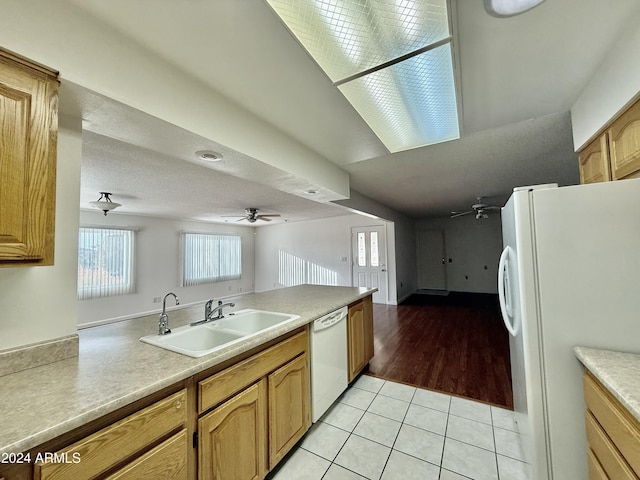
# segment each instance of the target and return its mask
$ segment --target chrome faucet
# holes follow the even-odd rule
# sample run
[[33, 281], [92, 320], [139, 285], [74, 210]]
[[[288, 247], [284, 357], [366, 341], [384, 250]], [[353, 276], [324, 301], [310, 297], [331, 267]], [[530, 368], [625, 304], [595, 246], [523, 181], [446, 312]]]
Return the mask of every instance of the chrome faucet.
[[[194, 326], [209, 322], [209, 321], [216, 320], [224, 318], [223, 312], [223, 308], [228, 306], [231, 307], [235, 307], [235, 303], [223, 303], [222, 301], [218, 301], [217, 307], [212, 308], [213, 303], [214, 299], [209, 299], [205, 304], [205, 318], [202, 320], [190, 323], [191, 326]], [[214, 314], [218, 314], [215, 317]]]
[[162, 312], [159, 318], [159, 328], [158, 335], [165, 335], [171, 333], [169, 326], [168, 320], [168, 315], [166, 312], [166, 300], [169, 295], [173, 296], [175, 300], [175, 304], [179, 306], [179, 300], [175, 293], [169, 292], [164, 296], [163, 303], [163, 307]]

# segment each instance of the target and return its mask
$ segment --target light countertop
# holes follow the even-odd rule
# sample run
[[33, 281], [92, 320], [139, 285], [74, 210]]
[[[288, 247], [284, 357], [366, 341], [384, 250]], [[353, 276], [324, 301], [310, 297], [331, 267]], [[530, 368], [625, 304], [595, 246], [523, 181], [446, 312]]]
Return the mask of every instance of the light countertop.
[[582, 347], [575, 347], [574, 351], [577, 357], [583, 364], [629, 411], [636, 419], [640, 422], [640, 355]]
[[[339, 308], [371, 294], [376, 289], [302, 285], [260, 293], [244, 295], [233, 299], [236, 307], [227, 311], [249, 308], [300, 315], [300, 318], [283, 326], [201, 358], [193, 358], [140, 342], [140, 337], [157, 332], [158, 322], [157, 314], [79, 331], [80, 342], [79, 356], [1, 377], [0, 413], [2, 417], [2, 427], [0, 431], [0, 454], [23, 452], [169, 386], [293, 330]], [[170, 327], [175, 328], [203, 318], [204, 312], [203, 304], [168, 312]]]

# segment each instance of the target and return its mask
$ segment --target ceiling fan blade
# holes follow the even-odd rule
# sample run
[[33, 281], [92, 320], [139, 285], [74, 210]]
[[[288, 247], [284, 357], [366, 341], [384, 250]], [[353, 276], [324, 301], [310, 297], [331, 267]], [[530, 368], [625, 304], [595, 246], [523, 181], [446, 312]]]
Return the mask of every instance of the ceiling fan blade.
[[259, 220], [266, 221], [266, 222], [270, 222], [273, 221], [269, 218], [266, 218], [267, 216], [260, 215], [256, 218]]
[[472, 210], [465, 212], [451, 212], [451, 214], [450, 218], [454, 218], [470, 214], [475, 212]]
[[278, 214], [261, 214], [257, 216], [261, 217], [279, 217], [282, 215]]

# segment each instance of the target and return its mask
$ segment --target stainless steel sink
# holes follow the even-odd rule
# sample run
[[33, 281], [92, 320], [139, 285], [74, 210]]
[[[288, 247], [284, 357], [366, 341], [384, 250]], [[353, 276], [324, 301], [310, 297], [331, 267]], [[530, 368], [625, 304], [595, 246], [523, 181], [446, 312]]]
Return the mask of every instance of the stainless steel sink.
[[214, 325], [222, 329], [249, 334], [257, 333], [293, 320], [300, 318], [298, 315], [294, 315], [281, 313], [249, 309], [228, 313], [223, 319], [214, 321]]
[[150, 335], [140, 338], [141, 341], [149, 344], [192, 357], [201, 357], [215, 352], [274, 327], [299, 318], [300, 316], [273, 312], [248, 309], [230, 313], [224, 318], [195, 326], [185, 326], [172, 329], [171, 333], [164, 335]]

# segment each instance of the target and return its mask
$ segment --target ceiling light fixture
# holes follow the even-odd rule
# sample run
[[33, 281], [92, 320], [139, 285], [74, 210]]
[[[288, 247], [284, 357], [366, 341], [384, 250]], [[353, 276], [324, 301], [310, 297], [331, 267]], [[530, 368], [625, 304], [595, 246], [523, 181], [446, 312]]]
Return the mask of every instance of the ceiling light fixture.
[[273, 10], [369, 126], [391, 153], [459, 138], [460, 131], [453, 64], [453, 42], [447, 0], [370, 0], [348, 1], [326, 0], [266, 0]]
[[220, 161], [223, 157], [223, 155], [219, 153], [213, 151], [207, 150], [203, 151], [198, 151], [195, 153], [197, 157], [201, 160], [207, 161], [214, 162]]
[[113, 202], [110, 197], [111, 193], [107, 192], [99, 192], [101, 197], [96, 201], [90, 202], [90, 205], [103, 211], [105, 216], [106, 216], [108, 212], [112, 210], [121, 206], [121, 204]]
[[495, 17], [508, 17], [517, 15], [525, 12], [535, 7], [545, 0], [484, 0], [485, 11]]

